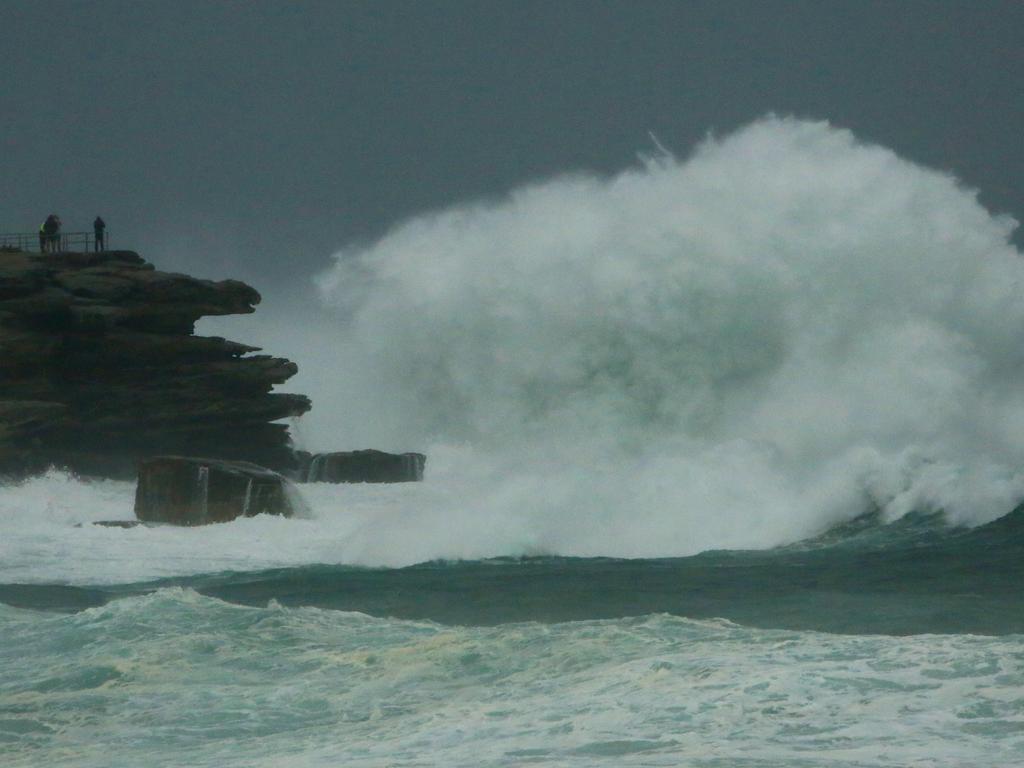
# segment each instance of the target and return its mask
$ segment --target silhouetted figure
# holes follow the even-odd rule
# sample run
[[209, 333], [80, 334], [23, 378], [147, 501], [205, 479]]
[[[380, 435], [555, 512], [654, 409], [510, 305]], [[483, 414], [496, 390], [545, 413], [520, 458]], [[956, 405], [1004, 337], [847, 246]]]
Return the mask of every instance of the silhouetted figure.
[[39, 226], [39, 249], [40, 253], [45, 252], [46, 248], [47, 240], [47, 236], [45, 228], [45, 222]]
[[97, 216], [93, 223], [94, 231], [94, 251], [100, 251], [105, 250], [105, 223], [101, 217]]
[[60, 228], [60, 221], [56, 214], [50, 214], [45, 221], [43, 225], [43, 229], [45, 234], [46, 244], [46, 250], [50, 252], [56, 252], [58, 244]]

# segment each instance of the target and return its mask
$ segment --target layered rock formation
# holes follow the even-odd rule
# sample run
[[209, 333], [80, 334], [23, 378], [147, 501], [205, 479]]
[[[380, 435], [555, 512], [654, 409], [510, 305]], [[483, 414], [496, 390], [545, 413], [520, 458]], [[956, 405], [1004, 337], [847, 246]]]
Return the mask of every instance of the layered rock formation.
[[56, 464], [87, 474], [133, 478], [139, 459], [164, 454], [193, 455], [249, 461], [281, 471], [294, 467], [287, 425], [272, 422], [308, 411], [311, 402], [304, 395], [272, 393], [271, 389], [296, 374], [297, 366], [288, 360], [254, 353], [259, 349], [219, 338], [193, 336], [194, 324], [200, 317], [253, 312], [261, 297], [252, 287], [234, 280], [216, 282], [158, 271], [133, 252], [36, 254], [0, 251], [0, 474], [21, 474]]

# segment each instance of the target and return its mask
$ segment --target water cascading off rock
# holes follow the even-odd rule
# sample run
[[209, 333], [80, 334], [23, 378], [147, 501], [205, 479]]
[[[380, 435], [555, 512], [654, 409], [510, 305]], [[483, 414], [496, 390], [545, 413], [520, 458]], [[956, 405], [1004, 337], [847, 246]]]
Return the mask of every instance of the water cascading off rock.
[[298, 479], [303, 482], [358, 483], [382, 483], [415, 482], [423, 480], [426, 457], [423, 453], [410, 452], [395, 454], [372, 449], [363, 450], [310, 454], [302, 451], [296, 454], [300, 465]]
[[189, 526], [232, 521], [237, 518], [266, 514], [291, 517], [295, 511], [288, 492], [288, 481], [277, 473], [249, 462], [168, 456], [141, 461], [135, 499], [135, 514], [140, 521]]

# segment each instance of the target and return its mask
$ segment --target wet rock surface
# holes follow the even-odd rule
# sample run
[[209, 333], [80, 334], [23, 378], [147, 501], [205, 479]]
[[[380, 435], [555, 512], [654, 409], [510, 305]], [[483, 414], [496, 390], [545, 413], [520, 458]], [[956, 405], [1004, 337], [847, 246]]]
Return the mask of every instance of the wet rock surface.
[[147, 523], [164, 523], [189, 526], [232, 521], [236, 518], [267, 514], [291, 517], [294, 511], [287, 489], [287, 480], [277, 473], [247, 462], [225, 461], [188, 457], [164, 456], [145, 460], [140, 463], [134, 508], [137, 519]]
[[305, 482], [356, 483], [364, 482], [379, 483], [414, 482], [423, 480], [426, 457], [420, 453], [407, 453], [395, 454], [370, 449], [364, 450], [312, 454], [301, 452], [297, 454], [300, 464], [296, 479]]
[[311, 404], [306, 396], [271, 392], [298, 371], [294, 362], [257, 353], [257, 348], [215, 337], [194, 336], [194, 324], [200, 317], [253, 312], [261, 297], [255, 289], [236, 280], [212, 281], [159, 271], [132, 251], [111, 251], [98, 253], [0, 253], [0, 475], [20, 475], [55, 465], [85, 474], [134, 478], [139, 459], [170, 454], [250, 461], [282, 471], [295, 468], [287, 426], [272, 422], [306, 412]]

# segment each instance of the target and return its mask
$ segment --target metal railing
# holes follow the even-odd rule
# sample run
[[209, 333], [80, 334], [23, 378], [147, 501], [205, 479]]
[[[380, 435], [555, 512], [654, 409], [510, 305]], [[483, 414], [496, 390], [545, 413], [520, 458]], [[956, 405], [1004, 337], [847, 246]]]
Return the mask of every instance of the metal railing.
[[110, 241], [109, 232], [105, 232], [104, 236], [100, 239], [100, 247], [96, 248], [97, 242], [93, 232], [64, 232], [52, 235], [35, 232], [33, 233], [0, 233], [0, 251], [19, 251], [52, 252], [108, 250]]

